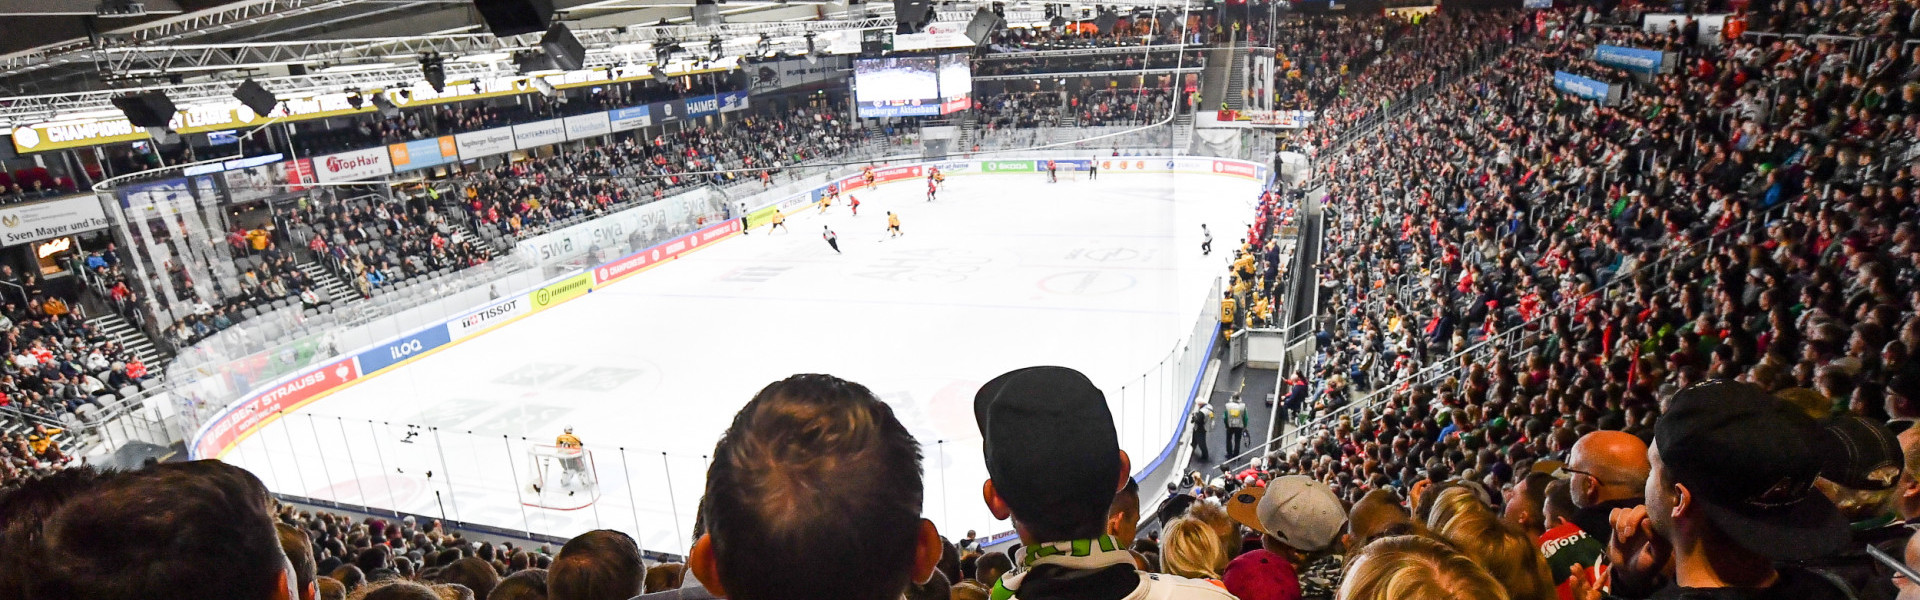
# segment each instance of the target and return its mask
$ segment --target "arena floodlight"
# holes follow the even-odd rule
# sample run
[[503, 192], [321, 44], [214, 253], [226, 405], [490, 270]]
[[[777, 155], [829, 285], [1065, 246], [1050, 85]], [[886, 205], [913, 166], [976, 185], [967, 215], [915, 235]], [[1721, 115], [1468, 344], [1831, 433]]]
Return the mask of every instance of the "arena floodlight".
[[396, 106], [383, 94], [375, 94], [371, 96], [371, 103], [381, 116], [389, 118], [400, 116], [400, 109]]
[[547, 81], [545, 76], [535, 76], [530, 78], [531, 83], [536, 90], [544, 96], [551, 98], [557, 94], [557, 90], [551, 83]]

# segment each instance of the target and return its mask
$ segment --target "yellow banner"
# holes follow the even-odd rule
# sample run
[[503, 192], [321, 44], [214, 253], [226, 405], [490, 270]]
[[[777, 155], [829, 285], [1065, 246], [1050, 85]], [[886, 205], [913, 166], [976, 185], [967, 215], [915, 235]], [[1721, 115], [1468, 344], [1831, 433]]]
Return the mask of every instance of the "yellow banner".
[[534, 311], [540, 311], [586, 294], [593, 288], [594, 281], [591, 273], [583, 273], [575, 276], [536, 290], [530, 294]]

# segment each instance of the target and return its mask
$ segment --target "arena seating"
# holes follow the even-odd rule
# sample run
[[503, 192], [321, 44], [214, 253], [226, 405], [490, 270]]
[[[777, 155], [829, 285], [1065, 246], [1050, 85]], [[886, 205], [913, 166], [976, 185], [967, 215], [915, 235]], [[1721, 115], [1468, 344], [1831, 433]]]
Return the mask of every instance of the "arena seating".
[[[1919, 67], [1866, 36], [1905, 40], [1908, 8], [1826, 3], [1751, 14], [1772, 33], [1858, 35], [1852, 42], [1779, 37], [1701, 46], [1688, 30], [1650, 33], [1606, 27], [1580, 10], [1439, 12], [1416, 23], [1388, 19], [1312, 19], [1289, 26], [1281, 104], [1320, 113], [1292, 142], [1317, 160], [1309, 188], [1326, 193], [1315, 352], [1288, 377], [1280, 451], [1254, 456], [1246, 470], [1172, 484], [1153, 531], [1118, 543], [1034, 528], [1041, 520], [1075, 518], [1129, 537], [1128, 490], [1113, 498], [1111, 426], [1064, 409], [995, 417], [1018, 384], [999, 379], [974, 412], [989, 448], [989, 503], [1021, 520], [1026, 548], [1011, 559], [962, 542], [921, 549], [919, 455], [843, 446], [906, 433], [875, 398], [810, 399], [770, 392], [761, 403], [817, 401], [805, 410], [744, 410], [714, 453], [693, 559], [758, 568], [714, 570], [739, 600], [771, 588], [792, 597], [983, 598], [1034, 585], [1067, 597], [1096, 577], [1057, 577], [1099, 563], [1126, 585], [1182, 585], [1177, 577], [1134, 578], [1133, 568], [1208, 581], [1172, 594], [1183, 598], [1653, 598], [1667, 581], [1766, 589], [1812, 600], [1895, 597], [1890, 565], [1858, 551], [1868, 544], [1919, 563], [1909, 552], [1920, 437], [1894, 431], [1920, 419], [1920, 199]], [[288, 215], [264, 249], [242, 234], [239, 258], [276, 274], [279, 241], [321, 252], [374, 287], [376, 270], [409, 276], [477, 258], [456, 249], [435, 263], [462, 217], [494, 239], [516, 239], [684, 185], [740, 183], [723, 169], [791, 164], [844, 151], [867, 135], [843, 115], [797, 112], [522, 163], [420, 205], [347, 196]], [[184, 530], [259, 539], [277, 521], [294, 565], [343, 586], [459, 585], [480, 599], [542, 569], [543, 597], [569, 598], [576, 573], [615, 574], [616, 598], [680, 586], [685, 570], [666, 565], [657, 588], [630, 537], [606, 530], [576, 536], [560, 553], [464, 541], [436, 522], [366, 520], [236, 502], [234, 527]], [[7, 399], [50, 411], [86, 397], [63, 371], [81, 350], [110, 358], [118, 349], [41, 301], [9, 316]], [[1291, 196], [1265, 193], [1234, 262], [1230, 329], [1274, 324], [1286, 267], [1272, 250], [1277, 231], [1301, 218]], [[1012, 92], [979, 108], [985, 128], [1151, 123], [1158, 103], [1127, 104], [1125, 91]], [[108, 481], [170, 474], [184, 502], [265, 491], [215, 465], [166, 465]], [[54, 579], [65, 571], [32, 569], [68, 539], [16, 523], [0, 533], [0, 571]], [[0, 489], [63, 461], [38, 432], [0, 434]], [[1684, 62], [1672, 72], [1636, 79], [1592, 59], [1599, 42], [1669, 50]], [[88, 521], [91, 482], [30, 482], [59, 526]], [[794, 441], [788, 419], [851, 406], [873, 411], [837, 421], [886, 431]], [[1553, 87], [1555, 70], [1625, 86], [1620, 104], [1606, 107]], [[768, 490], [766, 472], [802, 455], [817, 469], [870, 469]], [[874, 556], [876, 539], [906, 545], [892, 558], [946, 554], [927, 584], [908, 577], [909, 560]], [[1022, 470], [993, 458], [1024, 443], [1053, 450], [1046, 468]], [[813, 562], [841, 552], [864, 559], [855, 578]], [[1049, 409], [1076, 405], [1071, 385], [1047, 381]], [[182, 570], [126, 569], [96, 576], [159, 577]], [[1026, 494], [1064, 497], [1033, 513]], [[139, 545], [147, 537], [120, 534], [99, 545]], [[154, 520], [131, 518], [95, 527], [116, 531]], [[1026, 44], [1104, 43], [1072, 36]], [[784, 536], [741, 533], [774, 522]], [[994, 565], [1030, 567], [1000, 581]], [[1653, 560], [1667, 551], [1715, 560]], [[858, 487], [900, 472], [881, 492]], [[885, 517], [904, 517], [907, 527], [874, 528]], [[1056, 506], [1087, 499], [1080, 516]], [[1272, 510], [1262, 495], [1299, 503]], [[777, 140], [763, 153], [744, 140]], [[608, 183], [641, 175], [656, 184]]]
[[[0, 368], [0, 489], [29, 476], [59, 468], [71, 459], [61, 448], [77, 439], [65, 430], [77, 423], [69, 415], [95, 413], [119, 399], [141, 395], [153, 388], [154, 373], [140, 356], [75, 313], [82, 308], [83, 299], [76, 293], [58, 293], [33, 276], [17, 276], [10, 270], [0, 271], [0, 297], [4, 298], [4, 312], [0, 314], [0, 356], [5, 356], [5, 365]], [[120, 261], [110, 249], [91, 254], [98, 259], [86, 268], [102, 277], [117, 271]]]

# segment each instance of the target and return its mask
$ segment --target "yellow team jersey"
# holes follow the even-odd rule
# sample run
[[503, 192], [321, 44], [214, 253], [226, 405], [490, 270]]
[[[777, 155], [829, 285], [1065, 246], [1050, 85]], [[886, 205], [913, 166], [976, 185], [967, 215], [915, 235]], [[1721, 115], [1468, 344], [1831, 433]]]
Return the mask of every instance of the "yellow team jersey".
[[784, 216], [781, 211], [776, 210], [776, 212], [771, 214], [771, 224], [781, 224], [784, 220]]
[[579, 438], [571, 434], [563, 434], [556, 437], [555, 445], [562, 448], [582, 448], [583, 444]]
[[897, 216], [890, 215], [888, 221], [890, 227], [898, 227], [900, 224]]
[[53, 446], [54, 442], [52, 436], [62, 433], [62, 429], [48, 427], [44, 436], [38, 433], [29, 434], [28, 441], [30, 448], [35, 455], [41, 455], [46, 454], [49, 448]]
[[1224, 323], [1230, 323], [1234, 321], [1234, 315], [1236, 304], [1234, 300], [1230, 298], [1222, 299], [1221, 306], [1221, 321]]

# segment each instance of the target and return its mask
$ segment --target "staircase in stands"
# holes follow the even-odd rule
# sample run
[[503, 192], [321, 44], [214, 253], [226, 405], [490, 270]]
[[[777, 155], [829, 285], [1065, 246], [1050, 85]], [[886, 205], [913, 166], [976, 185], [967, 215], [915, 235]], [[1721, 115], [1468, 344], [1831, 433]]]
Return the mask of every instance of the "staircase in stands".
[[133, 353], [153, 373], [158, 374], [163, 372], [163, 362], [168, 356], [152, 340], [119, 314], [109, 311], [103, 311], [100, 315], [86, 320], [89, 324]]
[[1245, 76], [1247, 49], [1243, 42], [1238, 43], [1229, 50], [1223, 101], [1232, 109], [1236, 111], [1242, 110], [1246, 107], [1245, 86]]

